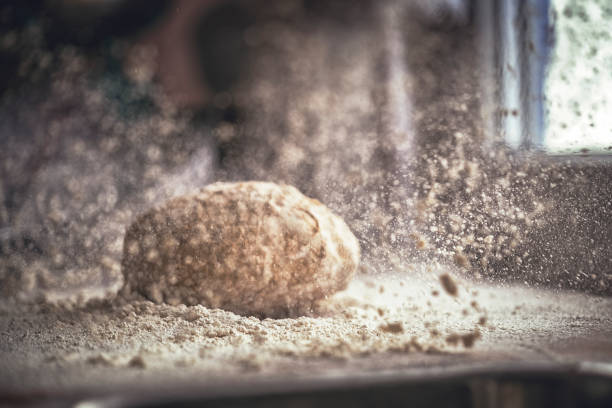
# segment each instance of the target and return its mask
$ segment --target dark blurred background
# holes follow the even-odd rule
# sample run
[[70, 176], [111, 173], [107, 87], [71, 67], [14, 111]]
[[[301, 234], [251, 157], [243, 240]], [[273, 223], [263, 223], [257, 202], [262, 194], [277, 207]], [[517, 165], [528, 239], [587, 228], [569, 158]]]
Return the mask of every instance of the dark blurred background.
[[[236, 0], [66, 0], [24, 1], [8, 0], [0, 4], [0, 248], [0, 293], [29, 298], [49, 290], [69, 292], [88, 286], [114, 290], [122, 282], [119, 267], [124, 229], [138, 213], [175, 195], [183, 194], [216, 180], [260, 179], [293, 184], [306, 194], [321, 200], [345, 218], [362, 243], [365, 273], [387, 273], [417, 261], [454, 263], [470, 278], [609, 293], [612, 287], [611, 259], [612, 215], [608, 164], [586, 160], [566, 162], [507, 147], [486, 129], [483, 96], [490, 91], [483, 55], [481, 2], [464, 0], [351, 1], [333, 0], [240, 1]], [[494, 118], [509, 114], [507, 106], [485, 106]]]

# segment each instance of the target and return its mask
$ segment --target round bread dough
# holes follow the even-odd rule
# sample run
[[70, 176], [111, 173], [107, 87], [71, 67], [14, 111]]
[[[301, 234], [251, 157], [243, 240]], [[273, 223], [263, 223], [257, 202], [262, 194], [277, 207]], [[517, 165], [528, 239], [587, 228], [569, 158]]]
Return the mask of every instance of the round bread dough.
[[125, 279], [124, 293], [137, 292], [157, 303], [166, 302], [172, 304], [202, 305], [229, 310], [239, 314], [279, 317], [306, 313], [320, 300], [345, 288], [357, 269], [360, 253], [358, 241], [343, 220], [318, 201], [306, 197], [293, 187], [266, 182], [245, 182], [241, 183], [217, 183], [210, 185], [193, 195], [182, 196], [169, 201], [163, 207], [149, 211], [130, 226], [125, 235], [122, 268]]

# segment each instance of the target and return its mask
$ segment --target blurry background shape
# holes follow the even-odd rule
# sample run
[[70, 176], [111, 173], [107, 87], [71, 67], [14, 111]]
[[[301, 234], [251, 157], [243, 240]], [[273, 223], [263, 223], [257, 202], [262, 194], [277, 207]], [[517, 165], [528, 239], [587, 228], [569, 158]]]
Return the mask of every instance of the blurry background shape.
[[[502, 2], [477, 1], [482, 36], [481, 43], [485, 59], [493, 68], [488, 75], [494, 79], [484, 90], [490, 103], [485, 114], [490, 120], [489, 129], [499, 129], [502, 140], [513, 149], [540, 151], [554, 155], [580, 153], [603, 154], [612, 151], [612, 108], [608, 99], [609, 90], [612, 86], [612, 55], [609, 32], [611, 13], [607, 0], [578, 1], [568, 0], [523, 1], [510, 0]], [[497, 106], [499, 110], [493, 113], [491, 106]]]
[[542, 144], [543, 149], [554, 154], [585, 152], [597, 153], [612, 153], [612, 103], [610, 96], [612, 89], [612, 66], [611, 29], [612, 10], [609, 0], [576, 1], [572, 0], [551, 0], [550, 16], [552, 29], [550, 33], [553, 45], [545, 86], [545, 104], [548, 124]]

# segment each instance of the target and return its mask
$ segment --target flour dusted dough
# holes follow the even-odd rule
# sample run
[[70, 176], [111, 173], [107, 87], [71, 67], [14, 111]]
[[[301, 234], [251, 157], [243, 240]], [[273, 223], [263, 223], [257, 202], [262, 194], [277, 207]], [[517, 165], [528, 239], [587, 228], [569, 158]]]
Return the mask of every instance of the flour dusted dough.
[[305, 313], [318, 301], [346, 287], [358, 266], [360, 253], [358, 242], [344, 221], [317, 200], [307, 198], [293, 187], [264, 182], [246, 182], [242, 183], [214, 183], [194, 194], [173, 199], [160, 208], [149, 211], [130, 226], [125, 237], [122, 267], [125, 280], [124, 293], [138, 292], [157, 303], [166, 302], [172, 304], [202, 305], [229, 310], [241, 314], [251, 314], [263, 316], [285, 316]]

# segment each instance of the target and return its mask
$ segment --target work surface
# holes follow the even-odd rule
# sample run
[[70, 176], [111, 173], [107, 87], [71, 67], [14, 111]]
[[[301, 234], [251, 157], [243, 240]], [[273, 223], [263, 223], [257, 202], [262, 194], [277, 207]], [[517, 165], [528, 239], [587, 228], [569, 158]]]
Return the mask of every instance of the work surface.
[[455, 279], [458, 289], [456, 297], [446, 291], [439, 278], [446, 271], [422, 267], [419, 280], [405, 275], [381, 278], [363, 275], [311, 316], [288, 319], [259, 319], [202, 307], [156, 305], [147, 301], [114, 301], [110, 304], [77, 308], [70, 310], [47, 307], [4, 306], [0, 315], [0, 396], [76, 394], [98, 396], [151, 388], [157, 392], [176, 391], [177, 387], [195, 386], [202, 392], [233, 391], [242, 384], [323, 382], [347, 378], [434, 377], [464, 370], [502, 370], [506, 367], [573, 366], [594, 373], [612, 375], [612, 299], [565, 292], [556, 292], [517, 287], [490, 287]]

